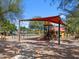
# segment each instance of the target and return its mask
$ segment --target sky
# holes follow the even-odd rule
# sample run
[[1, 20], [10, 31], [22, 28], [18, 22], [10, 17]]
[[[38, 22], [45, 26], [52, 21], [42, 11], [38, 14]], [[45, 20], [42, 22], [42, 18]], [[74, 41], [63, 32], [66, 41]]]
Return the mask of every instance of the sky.
[[[28, 19], [38, 16], [42, 17], [55, 16], [59, 15], [62, 11], [57, 9], [59, 2], [55, 3], [51, 6], [50, 5], [49, 1], [50, 2], [49, 0], [46, 2], [43, 0], [22, 0], [22, 5], [23, 11], [22, 18], [24, 19]], [[27, 28], [29, 23], [27, 22], [26, 22], [22, 22], [21, 25], [24, 26], [26, 25]], [[61, 17], [64, 18], [66, 17], [62, 15]]]
[[22, 0], [22, 4], [23, 12], [23, 18], [27, 19], [28, 18], [32, 18], [38, 16], [43, 17], [54, 16], [59, 15], [59, 13], [63, 12], [59, 10], [58, 11], [57, 7], [59, 3], [59, 2], [52, 5], [54, 6], [50, 6], [49, 2], [50, 1], [46, 2], [43, 0]]

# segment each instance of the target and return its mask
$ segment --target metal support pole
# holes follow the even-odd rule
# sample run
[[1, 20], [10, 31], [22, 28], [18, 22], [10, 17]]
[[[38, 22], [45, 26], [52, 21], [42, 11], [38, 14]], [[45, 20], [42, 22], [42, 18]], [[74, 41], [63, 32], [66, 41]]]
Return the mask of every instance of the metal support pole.
[[44, 29], [43, 33], [45, 34], [45, 21], [43, 25], [43, 31]]
[[59, 20], [58, 29], [58, 45], [60, 45], [60, 22]]
[[50, 26], [48, 24], [48, 38], [50, 41], [50, 34], [49, 29], [50, 31]]
[[18, 32], [18, 36], [19, 36], [18, 40], [20, 43], [20, 19], [19, 21], [19, 25]]

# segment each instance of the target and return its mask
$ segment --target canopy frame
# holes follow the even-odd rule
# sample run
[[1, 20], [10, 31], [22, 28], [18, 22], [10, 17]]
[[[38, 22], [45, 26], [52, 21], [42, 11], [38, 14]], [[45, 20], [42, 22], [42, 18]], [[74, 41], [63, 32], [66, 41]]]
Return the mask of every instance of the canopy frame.
[[[52, 22], [53, 23], [53, 21], [48, 21], [48, 20], [38, 20], [36, 17], [35, 20], [34, 19], [19, 20], [19, 30], [18, 31], [19, 31], [18, 33], [18, 36], [19, 36], [18, 40], [19, 40], [20, 43], [20, 24], [22, 21], [48, 21], [48, 22]], [[60, 45], [60, 24], [64, 24], [64, 23], [60, 23], [61, 22], [61, 19], [59, 18], [59, 21], [58, 21], [58, 45]], [[41, 19], [40, 17], [39, 19]], [[58, 16], [59, 17], [59, 16]], [[36, 20], [37, 19], [37, 20]]]

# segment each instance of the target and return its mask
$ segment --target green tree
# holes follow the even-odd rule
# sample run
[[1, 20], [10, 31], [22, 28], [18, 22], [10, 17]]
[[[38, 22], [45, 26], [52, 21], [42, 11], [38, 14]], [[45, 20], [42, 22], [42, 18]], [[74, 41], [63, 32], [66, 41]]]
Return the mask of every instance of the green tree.
[[[20, 14], [22, 10], [20, 4], [21, 4], [21, 0], [0, 0], [0, 27], [2, 31], [14, 31], [16, 27], [15, 25], [9, 23], [11, 22], [6, 19], [13, 20], [15, 20], [13, 19], [18, 18], [18, 16], [22, 15]], [[7, 18], [7, 16], [8, 16], [8, 17]]]
[[42, 21], [32, 21], [29, 23], [29, 27], [34, 33], [38, 33], [38, 34], [42, 33], [44, 26], [44, 22]]
[[26, 26], [20, 26], [20, 30], [22, 34], [24, 34], [29, 33], [30, 29], [25, 27]]
[[75, 33], [79, 33], [79, 16], [78, 18], [79, 11], [78, 10], [73, 12], [75, 16], [74, 16], [70, 14], [68, 16], [66, 22], [68, 30], [68, 32], [72, 32], [74, 34]]
[[4, 24], [2, 24], [1, 31], [5, 31], [6, 33], [12, 31], [16, 31], [16, 27], [13, 23], [12, 25], [9, 20], [5, 20]]
[[[0, 0], [0, 21], [1, 23], [0, 23], [0, 26], [2, 27], [1, 25], [4, 24], [4, 23], [6, 19], [15, 20], [13, 18], [19, 18], [17, 16], [19, 16], [21, 12], [20, 2], [21, 2], [21, 0]], [[7, 17], [8, 16], [8, 17]], [[1, 21], [2, 21], [2, 22]]]
[[42, 21], [33, 21], [29, 23], [29, 27], [32, 29], [42, 30], [44, 25], [44, 22]]
[[[30, 21], [29, 26], [31, 29], [35, 29], [39, 30], [43, 29], [44, 22], [42, 21]], [[40, 16], [36, 16], [33, 18], [42, 18]]]
[[[50, 1], [49, 4], [50, 4], [50, 6], [54, 6], [55, 4], [54, 3], [58, 3], [58, 5], [57, 5], [58, 7], [57, 8], [63, 10], [65, 12], [69, 13], [71, 14], [74, 15], [72, 12], [78, 9], [79, 9], [79, 0], [49, 0]], [[48, 0], [44, 0], [48, 2]], [[64, 13], [65, 15], [66, 13]], [[59, 3], [58, 2], [59, 2]], [[72, 7], [72, 8], [71, 8]]]
[[20, 30], [23, 31], [30, 30], [24, 26], [22, 26], [21, 25]]
[[21, 8], [20, 10], [20, 1], [22, 0], [5, 0], [7, 1], [3, 0], [0, 0], [0, 16], [4, 16], [4, 14], [10, 14], [11, 16], [12, 13], [16, 14], [20, 12]]
[[17, 29], [16, 25], [14, 24], [10, 24], [10, 30], [12, 31], [16, 31]]

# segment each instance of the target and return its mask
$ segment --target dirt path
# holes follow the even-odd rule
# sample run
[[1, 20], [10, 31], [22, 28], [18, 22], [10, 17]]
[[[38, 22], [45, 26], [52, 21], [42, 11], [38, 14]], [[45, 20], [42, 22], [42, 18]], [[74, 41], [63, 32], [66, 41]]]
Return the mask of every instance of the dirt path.
[[[28, 59], [79, 59], [79, 40], [69, 40], [63, 41], [62, 40], [61, 45], [57, 45], [57, 41], [53, 42], [51, 41], [49, 44], [49, 40], [38, 40], [38, 38], [33, 38], [29, 39], [24, 39], [20, 42], [22, 43], [18, 43], [14, 41], [13, 43], [13, 41], [11, 42], [12, 41], [2, 42], [4, 43], [0, 42], [0, 46], [1, 44], [5, 46], [6, 45], [14, 45], [11, 47], [18, 47], [16, 48], [21, 49], [19, 55], [26, 56], [23, 58]], [[0, 55], [3, 55], [1, 54], [6, 55], [8, 54], [11, 55], [12, 54], [11, 58], [12, 57], [13, 57], [16, 55], [11, 53], [9, 54], [7, 51], [7, 54], [5, 54], [5, 50], [2, 52], [0, 52]], [[12, 49], [11, 51], [13, 51]]]
[[[79, 40], [69, 40], [63, 41], [62, 40], [61, 45], [57, 45], [57, 41], [53, 42], [48, 43], [50, 42], [49, 41], [41, 40], [37, 40], [37, 38], [33, 39], [28, 39], [22, 40], [22, 47], [23, 45], [25, 50], [23, 51], [25, 51], [29, 50], [30, 51], [34, 51], [31, 56], [32, 56], [36, 59], [79, 59], [79, 43], [78, 42]], [[26, 53], [24, 52], [24, 54], [27, 54], [27, 51]], [[50, 43], [51, 43], [51, 44], [50, 45]], [[27, 47], [28, 47], [28, 48], [27, 49]]]

